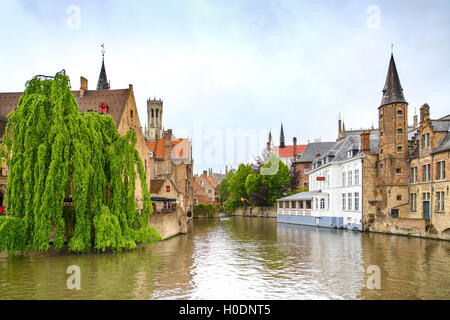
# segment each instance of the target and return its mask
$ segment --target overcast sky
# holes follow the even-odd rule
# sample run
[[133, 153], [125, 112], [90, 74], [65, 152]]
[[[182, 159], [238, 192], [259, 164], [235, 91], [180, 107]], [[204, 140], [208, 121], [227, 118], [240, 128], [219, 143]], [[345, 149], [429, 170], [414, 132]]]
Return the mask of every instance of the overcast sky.
[[[146, 124], [146, 99], [153, 96], [164, 99], [164, 128], [174, 128], [175, 135], [192, 138], [196, 172], [211, 167], [219, 172], [227, 164], [234, 167], [240, 162], [253, 160], [252, 154], [260, 151], [270, 128], [277, 142], [282, 121], [287, 141], [290, 145], [295, 135], [301, 145], [320, 137], [324, 141], [335, 141], [337, 136], [337, 123], [340, 112], [347, 129], [377, 126], [377, 109], [380, 103], [391, 51], [391, 43], [405, 97], [409, 104], [409, 119], [425, 103], [430, 104], [432, 117], [437, 118], [450, 113], [450, 1], [365, 1], [233, 0], [97, 1], [2, 0], [0, 6], [1, 69], [0, 92], [23, 91], [26, 80], [37, 74], [51, 75], [64, 68], [70, 77], [73, 90], [78, 90], [80, 75], [88, 78], [90, 88], [95, 90], [101, 66], [101, 42], [106, 46], [105, 60], [107, 75], [113, 89], [127, 88], [129, 83], [133, 84], [142, 127]], [[229, 136], [243, 131], [250, 137], [254, 133], [258, 140], [248, 139], [241, 152]]]

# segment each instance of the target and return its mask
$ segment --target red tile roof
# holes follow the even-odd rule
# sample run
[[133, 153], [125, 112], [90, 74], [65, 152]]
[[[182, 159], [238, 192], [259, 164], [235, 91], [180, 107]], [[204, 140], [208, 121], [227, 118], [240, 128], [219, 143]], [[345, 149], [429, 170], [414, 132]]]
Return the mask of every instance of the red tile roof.
[[[275, 146], [274, 150], [277, 155], [282, 158], [293, 158], [293, 145], [286, 145], [285, 148], [280, 149], [279, 146]], [[297, 145], [297, 155], [301, 155], [304, 151], [305, 150], [307, 145]]]

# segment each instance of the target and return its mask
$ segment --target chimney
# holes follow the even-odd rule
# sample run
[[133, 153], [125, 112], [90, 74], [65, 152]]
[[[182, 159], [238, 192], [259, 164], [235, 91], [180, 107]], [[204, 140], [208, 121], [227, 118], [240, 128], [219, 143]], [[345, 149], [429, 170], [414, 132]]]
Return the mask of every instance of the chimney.
[[228, 166], [226, 166], [225, 170], [225, 174], [228, 174]]
[[361, 152], [364, 154], [370, 154], [370, 131], [364, 131], [364, 132], [360, 134], [361, 140]]
[[340, 140], [342, 137], [342, 122], [340, 118], [339, 117], [338, 124], [338, 139]]
[[297, 157], [297, 139], [295, 136], [293, 139], [293, 154], [294, 162]]
[[413, 126], [414, 128], [418, 128], [418, 116], [415, 114], [413, 118]]
[[430, 108], [428, 104], [424, 104], [420, 109], [420, 122], [422, 123], [424, 121], [429, 120], [430, 116], [430, 112], [429, 110]]
[[88, 81], [85, 77], [81, 76], [80, 79], [80, 98], [82, 98], [85, 94], [86, 91], [88, 91]]
[[203, 176], [207, 177], [207, 170], [204, 170], [203, 172]]

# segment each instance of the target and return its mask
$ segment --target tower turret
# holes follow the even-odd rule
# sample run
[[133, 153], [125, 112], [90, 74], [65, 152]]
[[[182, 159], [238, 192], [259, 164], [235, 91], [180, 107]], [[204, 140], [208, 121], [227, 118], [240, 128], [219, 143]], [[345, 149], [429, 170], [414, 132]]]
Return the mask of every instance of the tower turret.
[[148, 134], [147, 138], [151, 140], [162, 138], [163, 134], [162, 120], [163, 112], [163, 100], [154, 98], [152, 99], [148, 99], [147, 102], [148, 126]]

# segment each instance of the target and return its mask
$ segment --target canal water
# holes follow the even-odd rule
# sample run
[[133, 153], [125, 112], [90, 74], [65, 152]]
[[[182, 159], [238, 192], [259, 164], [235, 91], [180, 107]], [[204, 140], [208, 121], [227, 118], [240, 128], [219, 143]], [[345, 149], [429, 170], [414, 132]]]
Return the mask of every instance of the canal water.
[[[143, 246], [135, 251], [115, 254], [63, 255], [30, 258], [0, 259], [0, 299], [228, 299], [450, 299], [450, 242], [302, 226], [277, 223], [274, 218], [253, 218], [232, 217], [219, 219], [195, 219], [190, 226], [190, 233], [172, 238], [160, 243]], [[73, 264], [80, 267], [81, 290], [68, 290], [66, 269]], [[375, 276], [370, 266], [377, 266], [380, 271], [380, 289], [374, 288], [371, 276]]]

